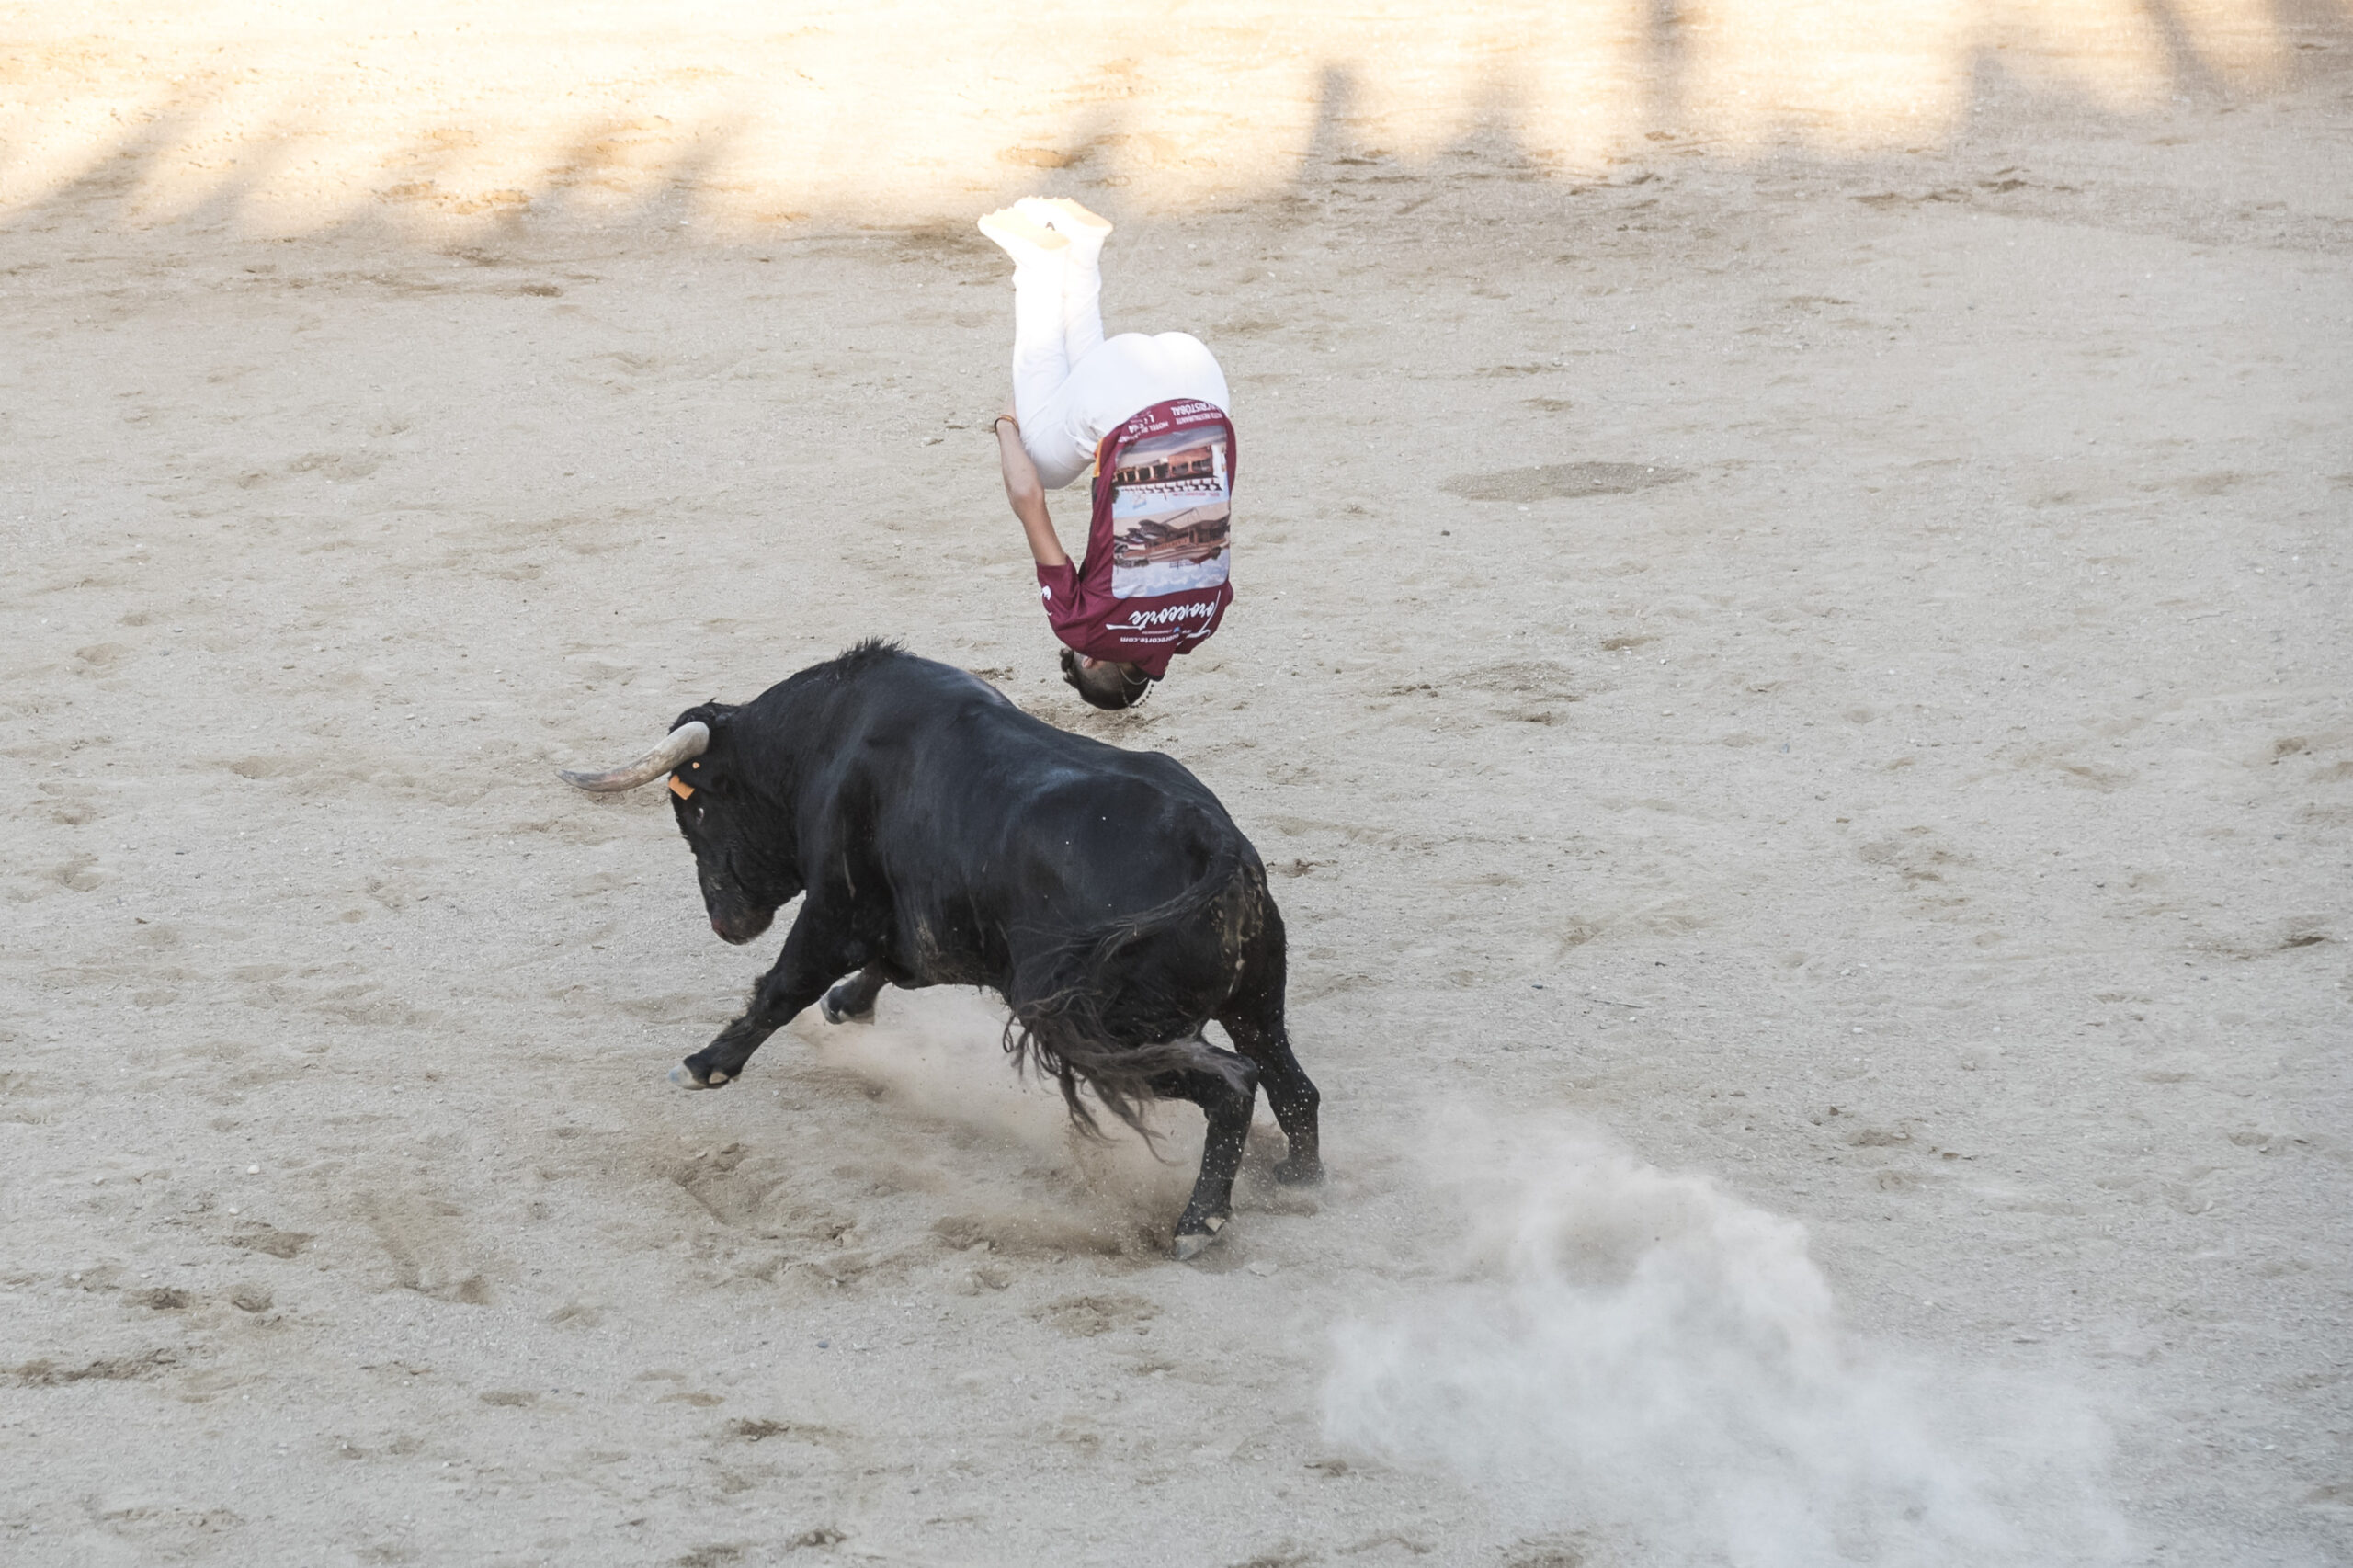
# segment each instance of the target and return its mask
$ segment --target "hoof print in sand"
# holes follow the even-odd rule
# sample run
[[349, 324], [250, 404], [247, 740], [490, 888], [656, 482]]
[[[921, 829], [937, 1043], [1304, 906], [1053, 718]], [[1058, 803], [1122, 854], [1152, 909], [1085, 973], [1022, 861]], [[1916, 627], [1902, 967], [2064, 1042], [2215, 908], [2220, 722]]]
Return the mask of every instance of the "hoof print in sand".
[[1142, 1297], [1125, 1293], [1092, 1293], [1063, 1298], [1032, 1311], [1032, 1317], [1073, 1337], [1093, 1337], [1120, 1329], [1140, 1330], [1159, 1314], [1159, 1307]]

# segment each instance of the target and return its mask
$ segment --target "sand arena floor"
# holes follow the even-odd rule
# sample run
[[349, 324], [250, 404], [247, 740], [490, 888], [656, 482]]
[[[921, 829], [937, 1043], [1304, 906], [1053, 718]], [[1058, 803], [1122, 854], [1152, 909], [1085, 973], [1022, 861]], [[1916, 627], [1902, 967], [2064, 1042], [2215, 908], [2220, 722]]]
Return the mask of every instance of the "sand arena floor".
[[[2353, 1554], [2347, 1320], [2353, 679], [2345, 533], [2353, 507], [2353, 28], [2339, 6], [1647, 6], [1046, 14], [1023, 36], [961, 8], [527, 7], [0, 6], [12, 44], [0, 82], [0, 771], [14, 806], [0, 827], [0, 1552], [9, 1562], [1466, 1564], [2333, 1563]], [[634, 756], [690, 702], [742, 698], [869, 634], [974, 669], [1054, 722], [1177, 756], [1219, 791], [1270, 864], [1293, 937], [1292, 1034], [1324, 1091], [1329, 1186], [1278, 1190], [1256, 1144], [1229, 1241], [1192, 1267], [1161, 1256], [1190, 1167], [1072, 1139], [1051, 1096], [1010, 1076], [983, 997], [890, 994], [870, 1029], [798, 1024], [724, 1094], [680, 1095], [661, 1075], [723, 1023], [773, 949], [719, 945], [659, 798], [583, 799], [552, 768]], [[1139, 714], [1093, 715], [1063, 689], [984, 433], [1001, 393], [1010, 291], [972, 214], [1040, 187], [1110, 213], [1110, 328], [1197, 331], [1236, 387], [1238, 606]]]

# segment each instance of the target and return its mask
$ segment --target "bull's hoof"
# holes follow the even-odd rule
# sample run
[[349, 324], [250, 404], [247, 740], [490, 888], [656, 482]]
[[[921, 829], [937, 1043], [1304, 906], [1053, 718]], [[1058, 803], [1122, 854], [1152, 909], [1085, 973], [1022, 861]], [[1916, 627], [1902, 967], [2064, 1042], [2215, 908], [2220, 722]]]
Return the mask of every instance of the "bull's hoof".
[[1324, 1170], [1319, 1159], [1285, 1159], [1275, 1167], [1274, 1176], [1278, 1182], [1284, 1185], [1300, 1186], [1320, 1184], [1324, 1178]]
[[863, 1012], [849, 1012], [836, 1005], [836, 992], [828, 992], [820, 1003], [822, 1016], [829, 1025], [839, 1026], [848, 1022], [871, 1023], [874, 1017], [874, 1008], [870, 1004]]
[[731, 1074], [714, 1069], [705, 1077], [698, 1077], [688, 1065], [682, 1063], [668, 1074], [669, 1081], [679, 1087], [690, 1090], [702, 1090], [721, 1087], [732, 1081]]
[[1178, 1261], [1188, 1261], [1198, 1256], [1222, 1238], [1222, 1231], [1228, 1221], [1226, 1216], [1213, 1216], [1203, 1221], [1206, 1229], [1197, 1232], [1180, 1232], [1175, 1235], [1172, 1247], [1172, 1256]]

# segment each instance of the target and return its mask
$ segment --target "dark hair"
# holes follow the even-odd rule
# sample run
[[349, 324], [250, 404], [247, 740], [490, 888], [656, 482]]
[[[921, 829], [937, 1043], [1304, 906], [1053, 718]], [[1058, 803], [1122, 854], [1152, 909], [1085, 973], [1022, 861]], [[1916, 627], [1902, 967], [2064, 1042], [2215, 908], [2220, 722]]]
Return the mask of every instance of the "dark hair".
[[1061, 655], [1061, 666], [1064, 679], [1088, 704], [1105, 710], [1122, 710], [1141, 704], [1155, 680], [1133, 664], [1099, 661], [1089, 666], [1075, 652], [1065, 647]]

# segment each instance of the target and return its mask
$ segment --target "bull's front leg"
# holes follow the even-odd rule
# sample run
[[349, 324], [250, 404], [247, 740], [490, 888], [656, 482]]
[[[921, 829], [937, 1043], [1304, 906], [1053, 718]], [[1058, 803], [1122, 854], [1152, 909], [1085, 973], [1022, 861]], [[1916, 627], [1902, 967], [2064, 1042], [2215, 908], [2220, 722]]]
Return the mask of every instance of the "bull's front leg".
[[699, 1089], [720, 1087], [740, 1076], [746, 1062], [765, 1040], [823, 996], [835, 977], [864, 965], [867, 955], [843, 937], [840, 926], [820, 915], [805, 902], [783, 944], [778, 961], [756, 983], [750, 1006], [701, 1051], [689, 1057], [670, 1076], [682, 1086]]

